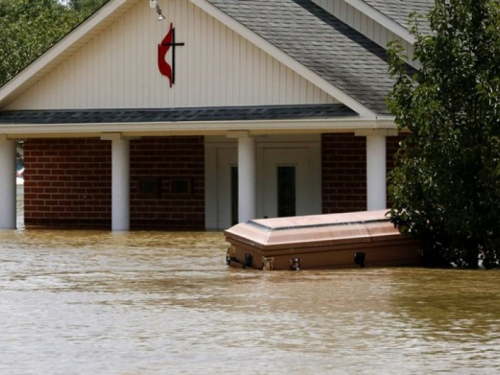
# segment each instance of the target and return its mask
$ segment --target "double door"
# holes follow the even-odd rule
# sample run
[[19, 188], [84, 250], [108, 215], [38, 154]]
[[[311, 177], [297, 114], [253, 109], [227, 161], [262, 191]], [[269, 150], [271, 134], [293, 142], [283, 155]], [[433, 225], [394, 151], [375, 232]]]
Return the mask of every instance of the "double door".
[[[319, 151], [308, 147], [262, 147], [257, 150], [257, 187], [256, 212], [258, 218], [294, 216], [321, 213], [321, 187]], [[218, 206], [218, 228], [226, 228], [238, 223], [238, 182], [237, 151], [233, 149], [218, 149], [218, 192], [217, 196]]]

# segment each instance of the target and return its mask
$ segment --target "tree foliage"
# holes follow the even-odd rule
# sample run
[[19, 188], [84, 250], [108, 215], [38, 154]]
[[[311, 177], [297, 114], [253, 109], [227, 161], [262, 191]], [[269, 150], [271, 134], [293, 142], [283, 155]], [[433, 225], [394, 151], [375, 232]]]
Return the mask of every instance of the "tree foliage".
[[63, 37], [79, 23], [87, 17], [105, 2], [105, 0], [73, 0], [64, 5], [56, 0], [0, 0], [0, 87], [7, 82]]
[[422, 35], [418, 30], [419, 16], [413, 15], [413, 33], [416, 37], [415, 55], [422, 67], [410, 77], [403, 60], [404, 51], [397, 42], [390, 47], [390, 71], [397, 81], [388, 99], [389, 108], [395, 116], [398, 128], [411, 130], [397, 154], [397, 166], [390, 176], [390, 191], [393, 202], [391, 219], [402, 231], [422, 238], [424, 258], [430, 265], [456, 264], [467, 268], [478, 268], [478, 256], [483, 257], [485, 266], [497, 265], [500, 252], [500, 16], [500, 0], [437, 0], [428, 17], [432, 31], [431, 35]]
[[103, 5], [108, 0], [68, 0], [67, 3], [68, 7], [73, 10], [84, 15], [90, 14]]

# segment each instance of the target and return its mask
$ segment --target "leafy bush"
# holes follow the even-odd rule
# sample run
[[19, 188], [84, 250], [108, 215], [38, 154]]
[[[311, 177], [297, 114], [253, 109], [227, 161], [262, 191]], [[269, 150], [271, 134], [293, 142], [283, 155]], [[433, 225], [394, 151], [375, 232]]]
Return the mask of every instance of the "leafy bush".
[[396, 156], [397, 166], [390, 176], [390, 192], [393, 202], [391, 213], [392, 222], [403, 232], [423, 238], [423, 255], [428, 265], [439, 266], [452, 263], [463, 267], [478, 268], [478, 258], [483, 257], [486, 267], [497, 265], [500, 252], [500, 18], [500, 0], [437, 0], [428, 17], [432, 31], [431, 35], [423, 35], [418, 28], [421, 17], [412, 15], [413, 33], [416, 38], [414, 58], [420, 60], [421, 68], [410, 77], [404, 59], [404, 51], [397, 41], [390, 46], [390, 73], [398, 80], [387, 100], [399, 129], [411, 131]]

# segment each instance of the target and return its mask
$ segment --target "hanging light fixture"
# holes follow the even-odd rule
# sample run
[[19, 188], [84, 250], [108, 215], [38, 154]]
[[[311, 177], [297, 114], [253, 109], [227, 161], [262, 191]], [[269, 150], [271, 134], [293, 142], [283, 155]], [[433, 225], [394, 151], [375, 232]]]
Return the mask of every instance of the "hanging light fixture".
[[157, 20], [160, 21], [165, 19], [165, 18], [162, 13], [162, 11], [157, 1], [158, 0], [149, 0], [149, 5], [151, 9], [155, 9], [158, 15]]

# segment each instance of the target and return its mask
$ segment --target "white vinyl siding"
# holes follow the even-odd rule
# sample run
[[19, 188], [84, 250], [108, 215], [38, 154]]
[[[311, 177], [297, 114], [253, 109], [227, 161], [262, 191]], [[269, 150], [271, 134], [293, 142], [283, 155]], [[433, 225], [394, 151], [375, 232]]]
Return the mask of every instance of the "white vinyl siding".
[[[150, 9], [147, 2], [140, 2], [47, 75], [10, 105], [7, 109], [78, 109], [101, 108], [153, 108], [290, 104], [334, 103], [335, 99], [270, 56], [186, 0], [170, 0], [162, 4], [165, 20], [158, 23], [154, 10]], [[168, 79], [160, 74], [157, 64], [157, 46], [168, 32], [171, 21], [176, 29], [176, 42], [185, 42], [184, 46], [176, 48], [176, 84], [170, 89]], [[166, 59], [170, 64], [170, 50]]]

